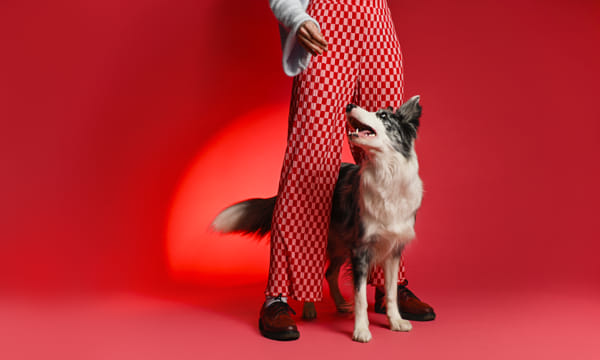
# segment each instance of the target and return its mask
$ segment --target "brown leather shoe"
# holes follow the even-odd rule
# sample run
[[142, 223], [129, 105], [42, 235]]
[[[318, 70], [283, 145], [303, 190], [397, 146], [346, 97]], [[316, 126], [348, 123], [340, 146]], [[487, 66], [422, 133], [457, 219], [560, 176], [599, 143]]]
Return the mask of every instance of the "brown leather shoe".
[[294, 310], [286, 303], [282, 301], [276, 301], [267, 307], [263, 306], [260, 312], [259, 325], [259, 330], [263, 336], [270, 339], [283, 341], [296, 340], [300, 336], [295, 323], [290, 314], [290, 312], [295, 315]]
[[[400, 313], [403, 319], [418, 321], [430, 321], [435, 319], [436, 315], [432, 307], [426, 303], [421, 301], [413, 292], [406, 287], [407, 283], [406, 281], [405, 284], [398, 284], [398, 305]], [[384, 303], [385, 293], [378, 288], [376, 288], [375, 297], [375, 312], [377, 313], [386, 314], [386, 309]]]

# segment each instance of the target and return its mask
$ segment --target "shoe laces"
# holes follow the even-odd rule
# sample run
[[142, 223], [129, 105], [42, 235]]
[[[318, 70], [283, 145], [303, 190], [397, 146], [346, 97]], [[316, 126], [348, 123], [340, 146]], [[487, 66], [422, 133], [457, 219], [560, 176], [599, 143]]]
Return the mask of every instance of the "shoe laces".
[[291, 306], [282, 300], [282, 294], [279, 294], [278, 296], [274, 298], [274, 302], [268, 307], [271, 308], [274, 313], [274, 317], [278, 317], [280, 315], [284, 313], [286, 314], [290, 312], [295, 315], [296, 315], [296, 313]]
[[419, 300], [417, 296], [409, 289], [406, 286], [406, 284], [399, 284], [398, 287], [398, 296], [404, 298], [404, 299], [408, 298], [412, 298], [411, 297], [416, 299]]

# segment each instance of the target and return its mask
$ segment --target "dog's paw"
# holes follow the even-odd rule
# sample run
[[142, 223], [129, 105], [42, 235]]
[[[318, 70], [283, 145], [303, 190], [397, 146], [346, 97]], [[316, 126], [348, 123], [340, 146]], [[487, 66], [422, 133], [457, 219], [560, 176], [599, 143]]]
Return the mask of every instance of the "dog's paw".
[[305, 302], [303, 306], [302, 318], [309, 321], [317, 318], [317, 314], [316, 309], [314, 303], [310, 302]]
[[353, 311], [353, 307], [351, 303], [345, 301], [335, 305], [338, 313], [352, 313]]
[[352, 339], [355, 341], [364, 343], [369, 342], [372, 338], [371, 332], [370, 332], [368, 328], [355, 328], [353, 334]]
[[412, 324], [407, 320], [399, 318], [395, 319], [389, 319], [390, 327], [391, 331], [398, 331], [407, 332], [412, 330]]

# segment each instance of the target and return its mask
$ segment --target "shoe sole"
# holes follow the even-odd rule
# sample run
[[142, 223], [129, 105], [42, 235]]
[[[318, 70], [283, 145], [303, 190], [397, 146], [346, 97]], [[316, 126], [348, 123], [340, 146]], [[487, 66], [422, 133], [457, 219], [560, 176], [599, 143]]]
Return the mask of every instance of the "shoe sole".
[[291, 341], [296, 340], [298, 339], [300, 335], [298, 331], [288, 331], [278, 332], [266, 331], [263, 327], [261, 320], [259, 318], [259, 328], [261, 335], [265, 337], [273, 340], [282, 341]]
[[402, 313], [400, 313], [403, 319], [415, 321], [430, 321], [435, 320], [437, 314], [433, 313], [429, 313], [421, 315], [406, 313], [400, 312]]
[[[435, 320], [437, 314], [433, 313], [421, 314], [414, 314], [410, 313], [400, 312], [401, 317], [406, 320], [417, 321], [431, 321]], [[376, 308], [373, 310], [377, 313], [382, 314], [386, 314], [386, 312], [385, 308], [382, 309]]]

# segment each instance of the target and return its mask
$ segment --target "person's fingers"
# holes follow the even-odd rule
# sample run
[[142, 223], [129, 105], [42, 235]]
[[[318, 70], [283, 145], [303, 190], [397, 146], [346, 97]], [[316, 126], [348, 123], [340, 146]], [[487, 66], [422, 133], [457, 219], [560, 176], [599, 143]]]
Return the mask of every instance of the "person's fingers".
[[306, 25], [305, 29], [308, 33], [310, 37], [311, 38], [322, 48], [325, 50], [327, 49], [327, 42], [315, 24], [309, 21]]
[[304, 42], [303, 46], [308, 47], [312, 50], [315, 50], [316, 45], [319, 54], [327, 50], [327, 44], [324, 38], [320, 32], [317, 26], [314, 22], [310, 21], [305, 21], [300, 27], [297, 32], [297, 38]]
[[302, 46], [313, 55], [319, 55], [323, 53], [323, 49], [310, 35], [308, 31], [305, 26], [306, 24], [305, 22], [299, 29], [297, 33], [297, 37]]
[[312, 52], [312, 48], [310, 42], [310, 36], [308, 32], [304, 26], [301, 26], [298, 31], [297, 33], [297, 37], [301, 44], [302, 45], [308, 50]]
[[306, 23], [305, 23], [301, 25], [297, 32], [298, 36], [310, 37], [308, 36], [310, 36], [308, 31], [306, 27]]
[[301, 45], [309, 52], [314, 56], [322, 54], [323, 50], [310, 39], [303, 35], [299, 34], [298, 39]]

